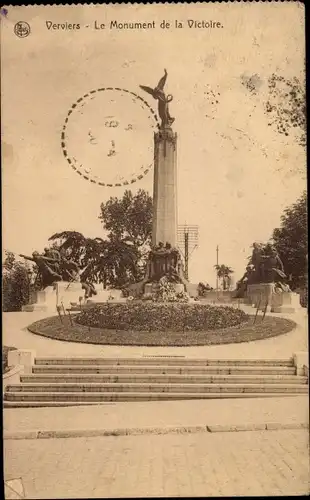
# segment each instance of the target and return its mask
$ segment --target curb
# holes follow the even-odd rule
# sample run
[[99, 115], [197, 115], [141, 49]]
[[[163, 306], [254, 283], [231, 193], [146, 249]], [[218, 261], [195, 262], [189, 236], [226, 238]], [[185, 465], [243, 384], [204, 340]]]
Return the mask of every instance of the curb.
[[270, 423], [233, 425], [210, 425], [188, 426], [154, 427], [132, 428], [108, 429], [88, 429], [39, 431], [33, 430], [28, 431], [4, 432], [3, 436], [4, 440], [47, 439], [64, 438], [93, 437], [114, 436], [141, 435], [147, 435], [152, 434], [156, 435], [173, 434], [184, 434], [204, 432], [214, 433], [219, 432], [236, 432], [257, 431], [268, 430], [266, 431], [279, 430], [288, 430], [292, 429], [299, 430], [309, 428], [309, 423], [279, 423], [274, 422]]

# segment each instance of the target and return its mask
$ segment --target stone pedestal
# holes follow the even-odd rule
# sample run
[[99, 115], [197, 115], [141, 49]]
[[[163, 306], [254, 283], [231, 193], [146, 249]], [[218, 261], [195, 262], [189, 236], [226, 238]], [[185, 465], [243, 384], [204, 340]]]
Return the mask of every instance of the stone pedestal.
[[[101, 284], [100, 286], [96, 286], [97, 294], [97, 295], [90, 297], [92, 298], [87, 299], [87, 305], [91, 305], [98, 304], [106, 302], [110, 300], [114, 302], [126, 302], [127, 299], [123, 297], [122, 291], [118, 289], [103, 289]], [[101, 285], [101, 290], [100, 288]]]
[[256, 308], [259, 307], [263, 312], [267, 306], [267, 311], [270, 312], [271, 306], [272, 297], [274, 292], [274, 283], [260, 283], [258, 284], [254, 284], [248, 285], [247, 290], [247, 299], [249, 304]]
[[308, 352], [304, 351], [298, 351], [300, 352], [295, 352], [293, 355], [293, 359], [294, 365], [296, 368], [296, 375], [301, 376], [305, 376], [309, 377], [309, 363]]
[[84, 298], [85, 293], [80, 282], [67, 282], [61, 281], [56, 283], [56, 305], [59, 306], [63, 305], [65, 309], [71, 307], [71, 303], [75, 304], [79, 304], [79, 298], [82, 297]]
[[56, 311], [57, 296], [56, 291], [53, 286], [48, 286], [43, 290], [35, 292], [32, 298], [33, 303], [28, 304], [22, 307], [22, 311], [26, 312], [41, 311], [52, 312]]
[[36, 354], [34, 350], [26, 349], [20, 349], [16, 350], [13, 350], [8, 352], [8, 366], [15, 366], [20, 365], [24, 366], [24, 374], [31, 373], [32, 369], [32, 366], [34, 363], [35, 356]]
[[118, 289], [109, 289], [108, 291], [111, 298], [117, 301], [118, 300], [124, 298], [123, 295], [122, 290]]
[[293, 313], [300, 308], [300, 301], [299, 294], [291, 292], [275, 292], [275, 288], [274, 283], [262, 283], [258, 284], [254, 284], [248, 285], [247, 292], [247, 303], [252, 304], [252, 306], [256, 308], [259, 306], [261, 310], [265, 309], [267, 302], [267, 311], [277, 313]]
[[275, 293], [272, 295], [271, 306], [271, 312], [280, 313], [293, 313], [297, 310], [301, 308], [299, 294], [291, 292], [282, 292], [280, 293]]
[[186, 285], [186, 290], [189, 295], [191, 298], [195, 298], [198, 297], [198, 284], [191, 283], [187, 282]]
[[160, 242], [164, 243], [169, 242], [173, 247], [177, 247], [177, 146], [177, 134], [174, 133], [171, 128], [164, 128], [154, 134], [154, 177], [153, 198], [154, 202], [152, 238], [152, 245], [155, 246]]
[[87, 303], [99, 303], [106, 302], [109, 300], [110, 296], [109, 290], [104, 290], [102, 289], [97, 291], [97, 295], [92, 296], [91, 298], [87, 299]]

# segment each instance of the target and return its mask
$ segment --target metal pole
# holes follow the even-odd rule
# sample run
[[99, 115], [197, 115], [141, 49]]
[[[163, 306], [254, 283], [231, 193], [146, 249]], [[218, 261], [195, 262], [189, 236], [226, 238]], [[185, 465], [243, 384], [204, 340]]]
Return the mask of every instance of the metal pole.
[[185, 276], [188, 281], [189, 278], [188, 268], [189, 258], [189, 234], [187, 230], [185, 230], [184, 236], [185, 254]]

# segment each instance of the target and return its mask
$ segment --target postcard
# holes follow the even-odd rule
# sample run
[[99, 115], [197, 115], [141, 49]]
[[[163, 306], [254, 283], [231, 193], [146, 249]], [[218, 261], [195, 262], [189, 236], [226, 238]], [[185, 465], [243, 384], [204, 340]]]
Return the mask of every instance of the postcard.
[[307, 267], [308, 263], [306, 157], [305, 8], [302, 2], [243, 2], [85, 4], [4, 6], [0, 9], [1, 27], [2, 187], [2, 254], [4, 473], [6, 498], [38, 498], [181, 497], [298, 495], [309, 493], [308, 414]]

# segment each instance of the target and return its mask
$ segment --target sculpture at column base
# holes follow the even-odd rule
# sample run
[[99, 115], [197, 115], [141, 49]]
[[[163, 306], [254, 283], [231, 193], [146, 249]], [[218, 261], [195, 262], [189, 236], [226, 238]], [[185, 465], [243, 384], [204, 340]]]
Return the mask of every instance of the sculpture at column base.
[[235, 298], [244, 297], [246, 302], [254, 307], [271, 312], [285, 312], [289, 313], [294, 312], [300, 307], [299, 298], [298, 294], [292, 292], [289, 286], [285, 281], [286, 277], [283, 264], [275, 247], [269, 243], [265, 245], [257, 243], [253, 243], [253, 250], [250, 263], [247, 267], [245, 273], [237, 284], [237, 288]]
[[176, 294], [183, 294], [186, 290], [186, 280], [184, 274], [183, 264], [179, 250], [173, 247], [167, 242], [165, 246], [161, 241], [158, 245], [153, 247], [149, 253], [146, 270], [146, 274], [143, 281], [144, 285], [144, 297], [157, 294], [163, 280], [171, 285], [173, 285], [169, 287], [174, 289]]

